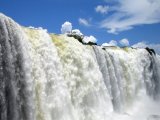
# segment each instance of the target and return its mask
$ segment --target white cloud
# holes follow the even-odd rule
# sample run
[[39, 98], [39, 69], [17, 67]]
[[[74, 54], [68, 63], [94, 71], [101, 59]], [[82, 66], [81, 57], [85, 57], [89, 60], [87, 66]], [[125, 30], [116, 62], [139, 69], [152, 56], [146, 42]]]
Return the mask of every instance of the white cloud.
[[31, 26], [27, 27], [30, 29], [35, 29], [35, 27]]
[[78, 19], [79, 23], [80, 24], [86, 26], [90, 26], [89, 22], [85, 19], [84, 18], [80, 18]]
[[108, 43], [111, 44], [113, 46], [117, 46], [117, 41], [113, 40], [112, 40]]
[[63, 25], [62, 23], [61, 32], [62, 34], [69, 33], [72, 31], [72, 23], [68, 22], [67, 20]]
[[71, 34], [73, 35], [82, 36], [83, 36], [83, 35], [79, 29], [76, 29], [72, 30]]
[[119, 41], [119, 43], [123, 46], [129, 46], [129, 42], [127, 38], [126, 40], [125, 38]]
[[107, 14], [109, 9], [109, 6], [98, 5], [95, 9], [96, 12], [99, 13], [103, 14]]
[[105, 47], [109, 46], [113, 46], [108, 43], [103, 43], [101, 46]]
[[116, 4], [114, 4], [111, 6], [110, 7], [110, 12], [111, 10], [113, 14], [112, 14], [106, 18], [106, 19], [101, 22], [101, 27], [107, 29], [109, 33], [116, 33], [127, 30], [131, 29], [135, 26], [145, 24], [150, 24], [159, 23], [160, 21], [160, 0], [116, 0]]
[[118, 41], [112, 40], [108, 43], [103, 43], [102, 46], [117, 46], [117, 42]]
[[147, 46], [146, 42], [139, 42], [133, 45], [132, 46], [132, 47], [137, 48], [143, 48], [147, 47]]
[[160, 55], [160, 44], [147, 44], [146, 42], [142, 41], [143, 42], [139, 42], [131, 46], [134, 48], [144, 48], [148, 47], [154, 49], [156, 52], [157, 53]]
[[97, 41], [97, 40], [94, 36], [90, 35], [92, 36], [84, 36], [83, 40], [81, 41], [84, 43], [90, 43], [88, 42], [96, 43]]

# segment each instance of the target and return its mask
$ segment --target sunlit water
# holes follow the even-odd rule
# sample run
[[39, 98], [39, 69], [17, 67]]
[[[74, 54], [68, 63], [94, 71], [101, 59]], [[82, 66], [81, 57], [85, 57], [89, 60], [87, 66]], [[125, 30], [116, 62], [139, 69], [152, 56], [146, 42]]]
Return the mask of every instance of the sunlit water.
[[45, 30], [39, 29], [31, 29], [22, 27], [9, 18], [0, 13], [0, 120], [160, 120], [160, 56], [156, 55], [151, 55], [144, 49], [121, 48], [115, 47], [108, 47], [104, 50], [99, 46], [95, 46], [83, 45], [75, 39], [64, 35], [60, 35], [48, 34]]

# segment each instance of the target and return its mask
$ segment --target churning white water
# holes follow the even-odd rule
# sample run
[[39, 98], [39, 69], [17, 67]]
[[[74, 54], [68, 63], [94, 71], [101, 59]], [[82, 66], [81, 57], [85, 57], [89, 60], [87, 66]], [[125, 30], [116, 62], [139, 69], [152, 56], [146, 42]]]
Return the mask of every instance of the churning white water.
[[67, 37], [66, 35], [59, 35], [49, 34], [44, 30], [40, 29], [26, 28], [20, 26], [12, 20], [0, 13], [0, 120], [160, 120], [160, 56], [152, 54], [152, 55], [145, 49], [122, 48], [112, 47], [101, 48], [100, 46], [95, 46], [83, 45], [77, 40], [71, 37]]

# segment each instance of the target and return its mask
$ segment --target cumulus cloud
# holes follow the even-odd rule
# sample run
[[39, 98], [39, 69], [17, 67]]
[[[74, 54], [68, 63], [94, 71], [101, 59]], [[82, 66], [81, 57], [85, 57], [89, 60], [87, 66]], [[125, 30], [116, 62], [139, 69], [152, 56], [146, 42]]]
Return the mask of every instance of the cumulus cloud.
[[119, 41], [119, 43], [123, 46], [129, 46], [129, 42], [128, 39], [125, 38]]
[[97, 41], [97, 39], [93, 36], [92, 35], [88, 36], [84, 36], [79, 29], [73, 29], [72, 31], [72, 23], [71, 23], [67, 21], [63, 24], [62, 23], [61, 31], [63, 34], [67, 34], [68, 36], [72, 37], [76, 36], [81, 38], [83, 43], [87, 43], [86, 44], [90, 42], [92, 43], [96, 43]]
[[116, 2], [116, 4], [111, 5], [110, 8], [112, 12], [109, 16], [100, 23], [102, 28], [106, 28], [109, 33], [117, 34], [118, 33], [122, 31], [128, 30], [133, 28], [134, 27], [138, 25], [146, 24], [150, 24], [159, 23], [160, 21], [160, 0], [115, 0]]
[[113, 40], [112, 40], [108, 43], [104, 43], [101, 45], [105, 47], [106, 46], [117, 46], [117, 41]]
[[97, 41], [97, 40], [94, 36], [90, 35], [92, 36], [84, 36], [83, 40], [81, 41], [84, 43], [90, 43], [88, 42], [96, 43]]
[[62, 34], [69, 33], [72, 31], [72, 23], [71, 23], [67, 21], [63, 24], [62, 24], [61, 28], [61, 32]]
[[83, 35], [79, 29], [75, 29], [73, 30], [72, 30], [71, 34], [80, 36], [84, 36]]
[[117, 41], [113, 40], [112, 40], [108, 43], [111, 44], [113, 46], [117, 46]]
[[160, 44], [151, 44], [147, 43], [144, 41], [140, 42], [139, 42], [131, 46], [134, 48], [144, 48], [148, 47], [154, 49], [156, 52], [157, 53], [160, 55]]
[[99, 13], [104, 14], [108, 13], [109, 7], [109, 6], [98, 5], [95, 9], [96, 12]]
[[27, 27], [30, 29], [35, 29], [35, 27], [31, 26]]
[[132, 46], [132, 47], [137, 48], [143, 48], [147, 47], [147, 46], [146, 42], [139, 42], [133, 45]]
[[80, 24], [86, 26], [90, 26], [89, 22], [85, 19], [84, 18], [80, 18], [78, 19], [79, 23]]

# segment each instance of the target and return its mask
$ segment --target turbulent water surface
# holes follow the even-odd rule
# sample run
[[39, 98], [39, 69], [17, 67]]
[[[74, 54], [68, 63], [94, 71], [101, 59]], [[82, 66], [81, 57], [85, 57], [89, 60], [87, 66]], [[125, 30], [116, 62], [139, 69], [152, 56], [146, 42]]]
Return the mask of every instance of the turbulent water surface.
[[99, 46], [95, 46], [83, 45], [75, 39], [64, 35], [60, 35], [48, 34], [45, 30], [41, 29], [25, 28], [20, 26], [12, 20], [0, 13], [0, 120], [160, 120], [160, 56], [158, 55], [151, 54], [145, 49], [120, 48], [116, 47], [108, 47], [104, 49]]

